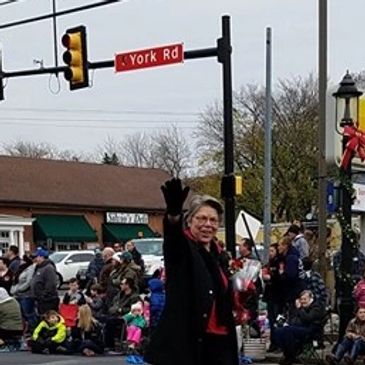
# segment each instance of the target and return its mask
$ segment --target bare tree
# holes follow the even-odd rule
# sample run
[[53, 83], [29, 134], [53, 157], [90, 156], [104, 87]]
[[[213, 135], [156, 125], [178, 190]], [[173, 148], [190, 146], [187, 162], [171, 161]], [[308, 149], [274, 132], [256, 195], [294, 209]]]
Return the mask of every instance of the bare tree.
[[43, 142], [30, 142], [19, 140], [12, 142], [2, 144], [2, 152], [7, 155], [34, 158], [47, 158], [51, 159], [55, 158], [55, 148], [53, 145]]
[[115, 159], [119, 161], [120, 162], [122, 161], [123, 147], [121, 142], [116, 140], [116, 139], [109, 135], [108, 136], [105, 140], [104, 140], [102, 144], [97, 146], [96, 153], [96, 161], [104, 163], [105, 156], [115, 156]]
[[124, 164], [128, 166], [143, 167], [156, 168], [157, 167], [156, 143], [153, 136], [143, 133], [136, 133], [126, 137], [121, 144], [122, 146], [121, 160]]
[[93, 157], [82, 153], [78, 153], [74, 151], [70, 150], [60, 150], [55, 146], [49, 143], [45, 142], [34, 142], [18, 140], [16, 141], [2, 144], [1, 149], [1, 153], [6, 155], [22, 157], [59, 160], [72, 161], [93, 161]]
[[165, 131], [158, 134], [156, 138], [156, 146], [155, 151], [157, 155], [157, 163], [159, 167], [164, 169], [169, 172], [170, 175], [177, 177], [181, 177], [187, 170], [189, 168], [191, 155], [190, 148], [186, 140], [180, 132], [176, 125], [173, 125]]
[[123, 164], [130, 166], [154, 168], [161, 168], [165, 170], [173, 176], [181, 176], [186, 172], [189, 167], [189, 160], [191, 155], [190, 148], [186, 140], [175, 125], [173, 125], [167, 129], [158, 133], [153, 134], [137, 133], [126, 137], [122, 143], [123, 148], [122, 157]]

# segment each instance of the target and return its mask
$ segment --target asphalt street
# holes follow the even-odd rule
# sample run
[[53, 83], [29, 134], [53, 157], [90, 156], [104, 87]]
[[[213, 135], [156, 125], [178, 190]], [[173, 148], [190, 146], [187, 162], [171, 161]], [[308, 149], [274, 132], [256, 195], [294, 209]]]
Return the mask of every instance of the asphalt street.
[[23, 364], [30, 365], [37, 365], [41, 364], [46, 365], [78, 365], [86, 364], [93, 365], [91, 364], [110, 365], [123, 365], [127, 364], [125, 357], [119, 356], [103, 356], [93, 357], [73, 356], [51, 355], [41, 355], [33, 354], [29, 352], [19, 351], [21, 352], [0, 353], [0, 365], [19, 365]]
[[[52, 355], [43, 355], [31, 354], [30, 352], [20, 351], [21, 352], [4, 353], [0, 353], [0, 365], [22, 365], [20, 364], [28, 365], [80, 365], [87, 364], [91, 365], [95, 364], [106, 365], [127, 365], [126, 358], [122, 356], [105, 356], [91, 357], [87, 358], [82, 356], [74, 356]], [[265, 361], [253, 364], [270, 365], [277, 365], [279, 362], [272, 362], [276, 360], [272, 359], [269, 361]]]

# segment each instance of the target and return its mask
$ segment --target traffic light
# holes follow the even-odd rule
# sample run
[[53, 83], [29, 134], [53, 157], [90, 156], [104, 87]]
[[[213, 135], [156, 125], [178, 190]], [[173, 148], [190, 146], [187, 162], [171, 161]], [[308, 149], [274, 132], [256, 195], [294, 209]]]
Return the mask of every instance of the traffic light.
[[62, 45], [68, 49], [63, 54], [63, 60], [68, 66], [64, 72], [65, 79], [70, 82], [70, 90], [83, 88], [89, 86], [88, 69], [87, 49], [86, 38], [86, 26], [79, 26], [74, 28], [68, 29], [62, 38]]
[[236, 174], [235, 179], [235, 194], [236, 196], [244, 194], [243, 193], [243, 191], [242, 176], [237, 176]]
[[225, 198], [229, 198], [235, 196], [242, 195], [243, 191], [242, 185], [242, 177], [237, 175], [229, 174], [230, 175], [225, 175], [222, 177], [221, 186], [221, 197], [225, 199]]

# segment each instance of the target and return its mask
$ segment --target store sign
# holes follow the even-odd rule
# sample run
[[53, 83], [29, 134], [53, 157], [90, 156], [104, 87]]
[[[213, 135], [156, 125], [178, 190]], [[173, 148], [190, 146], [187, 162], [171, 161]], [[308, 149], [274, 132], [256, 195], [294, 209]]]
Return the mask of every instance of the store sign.
[[352, 206], [352, 210], [354, 211], [361, 212], [365, 212], [365, 185], [363, 184], [359, 184], [355, 183], [354, 182], [353, 187], [355, 191], [355, 199]]
[[106, 215], [106, 223], [123, 224], [148, 224], [148, 214], [140, 213], [132, 213], [112, 212], [107, 212]]

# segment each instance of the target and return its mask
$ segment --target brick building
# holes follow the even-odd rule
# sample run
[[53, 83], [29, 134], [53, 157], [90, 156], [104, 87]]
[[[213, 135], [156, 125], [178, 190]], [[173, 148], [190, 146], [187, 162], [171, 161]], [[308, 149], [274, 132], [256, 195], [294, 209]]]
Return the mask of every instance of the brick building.
[[52, 250], [90, 248], [107, 243], [122, 241], [138, 237], [149, 237], [162, 233], [162, 221], [164, 210], [164, 202], [160, 190], [160, 185], [170, 177], [164, 170], [156, 169], [138, 168], [86, 163], [4, 156], [0, 156], [0, 251], [5, 251], [12, 243], [18, 246], [21, 253], [31, 250], [37, 245], [44, 245]]

